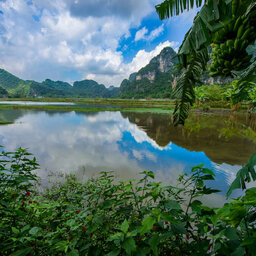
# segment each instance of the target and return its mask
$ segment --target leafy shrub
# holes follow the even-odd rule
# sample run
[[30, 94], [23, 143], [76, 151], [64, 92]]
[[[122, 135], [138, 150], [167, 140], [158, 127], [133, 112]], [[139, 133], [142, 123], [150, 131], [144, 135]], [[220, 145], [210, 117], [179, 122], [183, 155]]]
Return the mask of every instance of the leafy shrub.
[[90, 179], [84, 183], [78, 182], [74, 176], [67, 176], [66, 181], [62, 183], [55, 183], [43, 192], [36, 192], [35, 182], [37, 178], [33, 172], [38, 166], [35, 160], [24, 149], [19, 149], [15, 152], [2, 152], [0, 166], [0, 246], [2, 255], [106, 255], [110, 256], [121, 255], [254, 255], [256, 237], [255, 226], [256, 188], [247, 189], [245, 195], [226, 204], [221, 209], [205, 207], [200, 201], [200, 197], [218, 192], [205, 186], [205, 181], [214, 180], [214, 173], [202, 165], [192, 168], [191, 174], [184, 174], [179, 177], [177, 186], [164, 186], [159, 182], [154, 181], [154, 173], [149, 171], [142, 172], [142, 177], [139, 181], [131, 180], [117, 182], [111, 172], [102, 172], [100, 176]]

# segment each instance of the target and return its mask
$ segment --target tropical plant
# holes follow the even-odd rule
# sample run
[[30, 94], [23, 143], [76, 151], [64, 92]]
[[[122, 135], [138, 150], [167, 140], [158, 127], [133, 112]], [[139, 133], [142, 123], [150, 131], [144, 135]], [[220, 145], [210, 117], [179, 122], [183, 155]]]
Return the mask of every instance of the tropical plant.
[[[169, 0], [165, 0], [164, 2], [156, 6], [156, 10], [159, 15], [160, 19], [165, 19], [181, 13], [194, 7], [202, 7], [194, 19], [193, 25], [187, 33], [179, 49], [180, 64], [183, 68], [183, 72], [177, 82], [176, 91], [177, 102], [174, 114], [174, 124], [183, 124], [188, 115], [190, 106], [192, 106], [195, 100], [195, 97], [193, 88], [195, 84], [200, 83], [200, 77], [202, 73], [206, 68], [209, 60], [208, 48], [211, 43], [220, 43], [220, 40], [224, 40], [224, 33], [220, 32], [234, 25], [237, 21], [242, 19], [250, 23], [250, 30], [253, 23], [254, 25], [256, 13], [256, 5], [255, 1], [225, 0], [208, 0], [204, 1], [200, 0], [187, 0], [183, 1]], [[241, 64], [240, 66], [246, 68], [242, 74], [232, 73], [235, 76], [239, 77], [241, 88], [246, 87], [246, 83], [243, 82], [255, 78], [256, 64], [256, 60], [255, 57], [250, 65], [249, 60], [243, 61], [247, 65]], [[231, 65], [234, 59], [230, 58], [225, 63], [226, 67], [225, 74], [233, 70], [234, 65]], [[250, 36], [250, 40], [245, 41], [243, 48], [244, 49], [252, 42], [256, 39], [256, 34], [254, 33]], [[240, 33], [244, 32], [239, 27], [239, 32], [231, 34], [234, 40], [240, 40]], [[242, 35], [245, 39], [249, 33], [246, 29], [246, 36]]]

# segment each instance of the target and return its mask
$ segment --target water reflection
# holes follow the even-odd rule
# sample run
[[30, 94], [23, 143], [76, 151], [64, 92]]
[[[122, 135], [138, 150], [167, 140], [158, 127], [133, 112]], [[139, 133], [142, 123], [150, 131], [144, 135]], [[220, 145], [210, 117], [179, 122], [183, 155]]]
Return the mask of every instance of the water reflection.
[[79, 113], [73, 112], [54, 112], [19, 110], [1, 110], [0, 115], [0, 120], [15, 120], [14, 124], [0, 127], [0, 144], [5, 146], [6, 150], [13, 150], [19, 146], [27, 148], [38, 158], [41, 168], [39, 172], [40, 176], [45, 178], [49, 170], [56, 172], [60, 171], [65, 173], [74, 172], [82, 178], [94, 175], [103, 170], [114, 170], [119, 178], [136, 178], [138, 172], [146, 169], [156, 172], [158, 179], [174, 184], [179, 174], [195, 165], [203, 163], [208, 167], [216, 170], [216, 182], [211, 185], [225, 191], [234, 178], [237, 171], [248, 159], [255, 150], [256, 129], [255, 120], [247, 120], [245, 115], [228, 116], [196, 115], [191, 115], [185, 127], [174, 128], [170, 115], [145, 114], [139, 113], [102, 112]]

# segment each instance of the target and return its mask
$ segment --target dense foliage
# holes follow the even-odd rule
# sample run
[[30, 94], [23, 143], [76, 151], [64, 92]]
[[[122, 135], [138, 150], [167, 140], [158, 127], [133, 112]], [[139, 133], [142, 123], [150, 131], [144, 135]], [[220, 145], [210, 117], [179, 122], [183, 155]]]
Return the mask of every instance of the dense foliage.
[[165, 186], [154, 180], [154, 173], [147, 171], [143, 172], [141, 180], [116, 181], [111, 173], [104, 172], [99, 176], [82, 183], [77, 181], [74, 176], [68, 176], [65, 182], [54, 184], [42, 192], [37, 192], [35, 183], [38, 177], [32, 172], [38, 167], [35, 159], [30, 156], [26, 151], [21, 148], [14, 152], [1, 152], [0, 173], [0, 245], [2, 255], [118, 255], [250, 255], [254, 255], [256, 237], [255, 224], [256, 191], [255, 187], [246, 190], [245, 195], [227, 203], [221, 209], [206, 207], [201, 202], [199, 198], [218, 192], [206, 186], [207, 181], [214, 179], [214, 172], [201, 166], [193, 167], [190, 174], [184, 174], [180, 176], [176, 187], [170, 186]]
[[226, 107], [230, 108], [234, 110], [238, 110], [242, 103], [247, 107], [250, 113], [255, 111], [256, 103], [256, 83], [252, 82], [248, 82], [246, 87], [243, 88], [243, 90], [240, 89], [239, 82], [234, 80], [234, 81], [227, 85], [219, 85], [215, 84], [211, 85], [204, 85], [196, 87], [194, 89], [196, 104], [197, 107], [202, 106], [202, 103], [209, 103], [210, 106], [213, 107], [216, 105], [216, 107]]
[[[159, 15], [160, 19], [163, 19], [178, 15], [186, 10], [192, 9], [195, 5], [198, 7], [203, 6], [194, 19], [193, 24], [185, 36], [178, 53], [183, 71], [178, 80], [175, 92], [177, 98], [177, 102], [174, 114], [174, 124], [183, 124], [188, 116], [189, 110], [195, 101], [195, 96], [193, 88], [199, 83], [203, 71], [207, 69], [209, 60], [208, 47], [212, 42], [214, 49], [212, 56], [214, 59], [211, 67], [212, 75], [224, 75], [231, 74], [240, 80], [240, 88], [248, 87], [246, 82], [255, 79], [256, 63], [255, 58], [250, 61], [248, 54], [245, 49], [256, 40], [255, 28], [253, 31], [253, 26], [255, 26], [256, 14], [256, 2], [249, 0], [244, 1], [236, 0], [212, 0], [200, 1], [188, 0], [182, 1], [170, 0], [166, 0], [156, 6], [156, 10]], [[244, 69], [242, 74], [238, 74], [233, 71]], [[240, 55], [238, 60], [238, 53]]]
[[211, 76], [232, 76], [232, 71], [240, 71], [244, 69], [250, 65], [250, 61], [252, 57], [246, 50], [249, 45], [253, 45], [256, 37], [256, 33], [255, 29], [256, 23], [256, 18], [254, 17], [246, 16], [245, 14], [249, 1], [234, 0], [232, 3], [232, 10], [233, 18], [230, 23], [215, 33], [213, 40], [214, 42], [212, 45], [212, 63], [210, 67], [211, 72]]
[[8, 94], [7, 90], [6, 90], [0, 86], [0, 97], [7, 97], [8, 95]]
[[173, 72], [165, 72], [165, 73], [157, 71], [155, 74], [155, 77], [154, 81], [151, 81], [147, 78], [146, 77], [139, 80], [132, 80], [134, 81], [124, 80], [122, 83], [120, 87], [120, 98], [133, 98], [137, 99], [144, 98], [173, 98], [172, 90]]

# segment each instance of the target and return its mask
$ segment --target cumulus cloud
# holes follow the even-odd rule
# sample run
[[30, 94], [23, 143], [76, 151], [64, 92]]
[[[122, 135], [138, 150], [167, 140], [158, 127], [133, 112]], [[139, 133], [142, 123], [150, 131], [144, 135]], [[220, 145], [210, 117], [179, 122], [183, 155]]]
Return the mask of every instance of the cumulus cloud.
[[[166, 46], [174, 44], [169, 42], [162, 43], [150, 52], [140, 50], [130, 63], [125, 64], [122, 52], [117, 50], [119, 46], [120, 38], [130, 38], [130, 29], [140, 25], [141, 20], [152, 12], [154, 4], [152, 0], [131, 0], [123, 2], [115, 0], [104, 1], [100, 0], [87, 1], [77, 0], [58, 1], [42, 0], [33, 1], [13, 0], [0, 1], [0, 41], [0, 67], [24, 79], [33, 79], [39, 81], [49, 78], [55, 80], [68, 80], [68, 72], [73, 71], [81, 78], [91, 78], [108, 86], [112, 85], [119, 86], [122, 80], [145, 65]], [[147, 34], [148, 39], [152, 40], [161, 33], [163, 25]]]
[[138, 70], [149, 63], [150, 60], [157, 55], [166, 47], [175, 47], [180, 43], [173, 41], [171, 42], [167, 40], [167, 41], [164, 42], [159, 44], [156, 48], [149, 52], [148, 52], [144, 50], [140, 50], [133, 59], [131, 63], [128, 66], [129, 70], [130, 68], [131, 73], [136, 71]]
[[95, 17], [118, 16], [127, 19], [139, 17], [142, 15], [152, 11], [153, 7], [148, 0], [139, 0], [141, 1], [133, 0], [126, 1], [114, 0], [85, 0], [87, 1], [81, 0], [68, 0], [68, 6], [72, 15], [82, 17], [87, 17], [91, 16]]
[[[161, 51], [163, 49], [166, 47], [171, 47], [176, 48], [179, 43], [180, 42], [171, 41], [171, 42], [167, 40], [167, 41], [164, 42], [159, 44], [156, 48], [151, 51], [140, 50], [137, 53], [130, 63], [124, 64], [122, 60], [123, 60], [121, 54], [117, 56], [114, 52], [109, 53], [110, 55], [113, 54], [113, 59], [111, 67], [113, 72], [111, 76], [108, 75], [110, 74], [100, 74], [95, 75], [95, 70], [93, 71], [94, 73], [86, 74], [88, 75], [84, 78], [91, 79], [97, 79], [101, 83], [111, 85], [120, 85], [120, 84], [124, 78], [126, 78], [132, 73], [136, 72], [143, 67], [149, 63], [152, 58], [158, 55]], [[116, 61], [113, 60], [116, 59]]]

